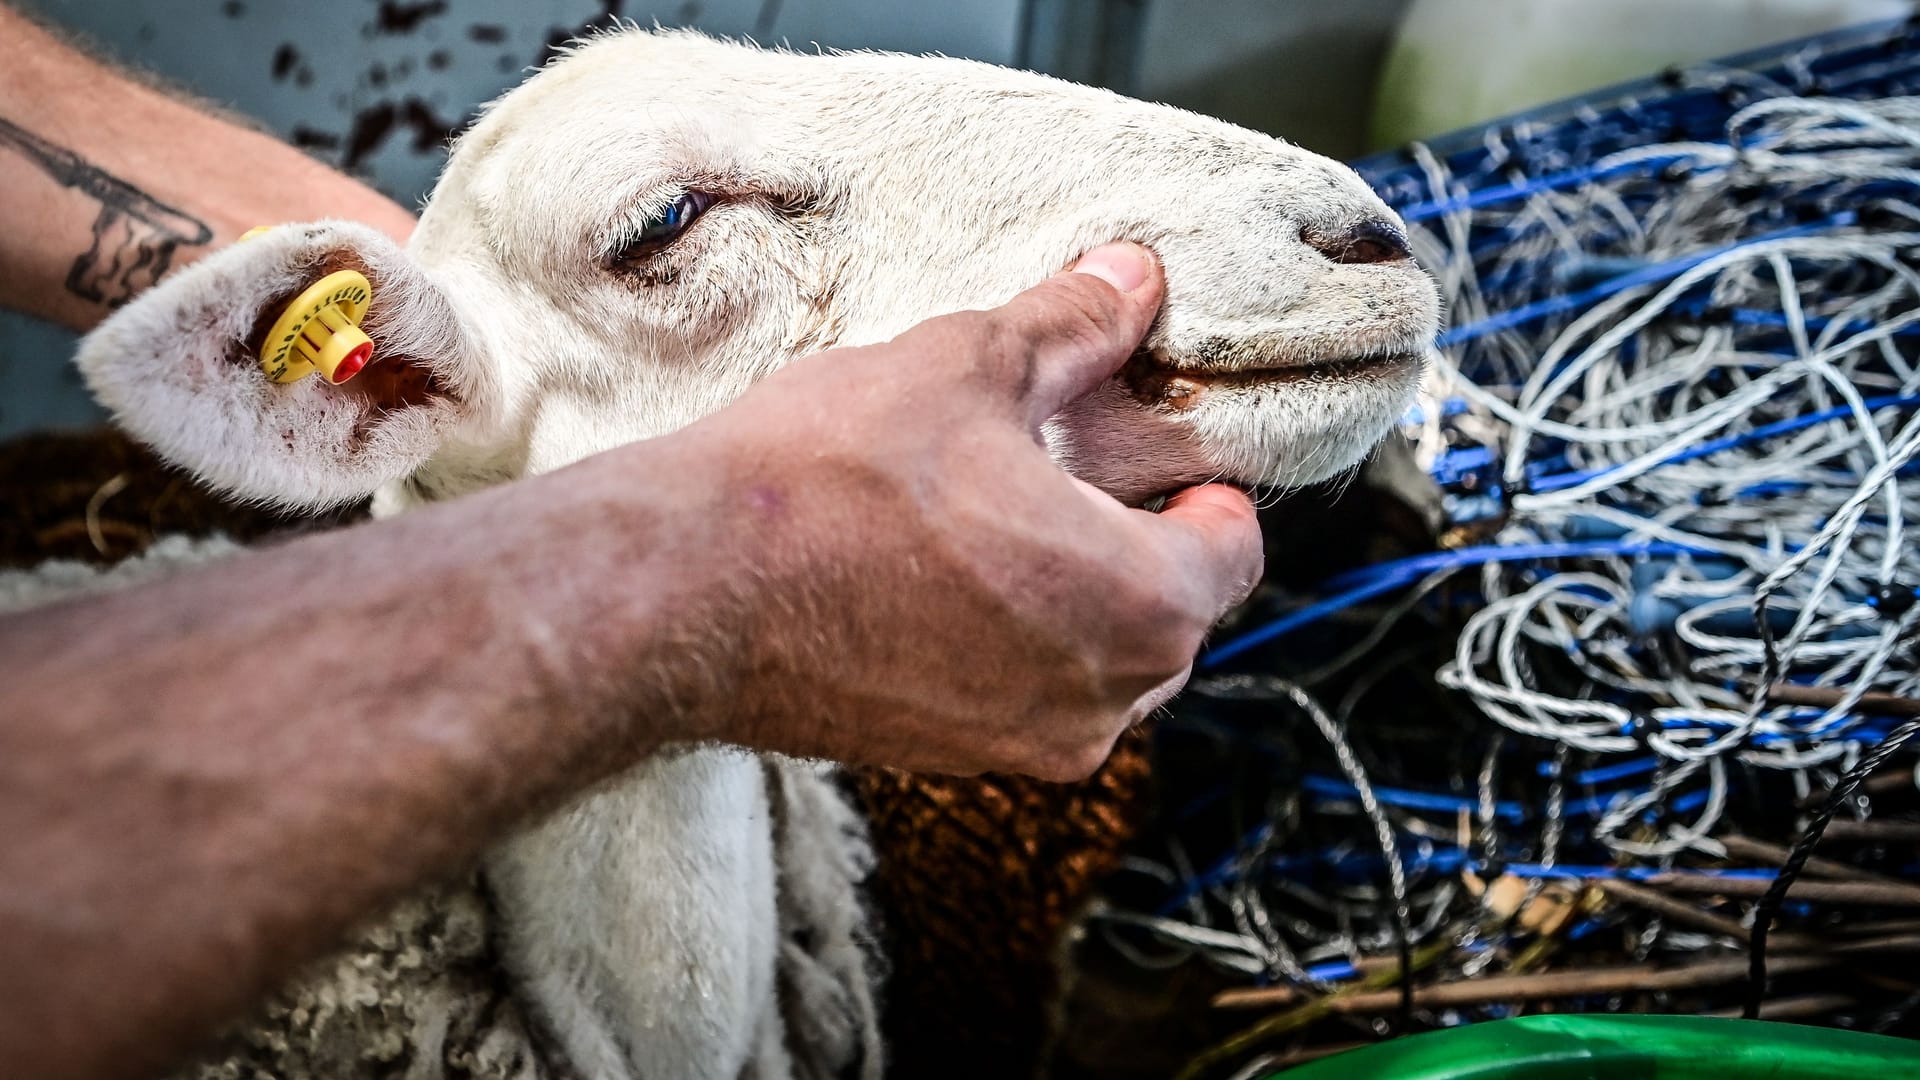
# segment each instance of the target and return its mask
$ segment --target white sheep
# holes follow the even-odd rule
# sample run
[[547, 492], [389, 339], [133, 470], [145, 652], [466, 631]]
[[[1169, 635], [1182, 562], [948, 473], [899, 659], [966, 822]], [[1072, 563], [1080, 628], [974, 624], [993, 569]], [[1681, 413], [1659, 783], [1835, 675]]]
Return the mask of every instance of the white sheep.
[[[717, 410], [785, 361], [832, 346], [883, 341], [932, 314], [1001, 303], [1102, 241], [1128, 238], [1153, 247], [1167, 270], [1167, 302], [1146, 347], [1125, 372], [1048, 426], [1049, 449], [1071, 471], [1129, 502], [1210, 478], [1262, 485], [1310, 484], [1353, 466], [1411, 400], [1438, 313], [1434, 287], [1408, 259], [1395, 217], [1349, 169], [1269, 137], [1161, 105], [969, 61], [880, 54], [804, 55], [727, 43], [688, 33], [628, 30], [586, 42], [495, 103], [459, 142], [406, 250], [366, 228], [336, 221], [280, 228], [209, 257], [135, 300], [84, 341], [78, 361], [91, 388], [127, 429], [215, 486], [240, 497], [310, 507], [371, 495], [380, 516], [550, 469], [618, 444], [664, 434]], [[869, 860], [859, 823], [825, 767], [716, 746], [665, 753], [492, 849], [481, 869], [514, 999], [535, 1021], [496, 1038], [531, 1040], [493, 1067], [503, 1074], [697, 1078], [879, 1075], [875, 976], [857, 887]], [[260, 321], [322, 270], [360, 267], [373, 282], [375, 361], [351, 383], [268, 383], [250, 352]], [[317, 970], [305, 1000], [341, 1003], [344, 964]], [[438, 1075], [432, 1053], [413, 1056], [413, 1075]]]

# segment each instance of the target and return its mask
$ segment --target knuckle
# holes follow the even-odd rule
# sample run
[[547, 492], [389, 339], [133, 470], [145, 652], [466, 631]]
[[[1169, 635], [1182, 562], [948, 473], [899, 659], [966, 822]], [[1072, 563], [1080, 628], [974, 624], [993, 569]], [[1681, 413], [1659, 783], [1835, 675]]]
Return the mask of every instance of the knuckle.
[[1111, 300], [1118, 294], [1108, 286], [1086, 275], [1067, 275], [1050, 283], [1041, 295], [1045, 297], [1054, 331], [1069, 344], [1090, 348], [1104, 347], [1112, 343], [1119, 330], [1119, 311]]
[[1133, 637], [1143, 651], [1168, 655], [1190, 651], [1204, 633], [1210, 620], [1210, 613], [1202, 613], [1197, 608], [1192, 587], [1177, 568], [1164, 573], [1141, 579], [1134, 584], [1127, 601], [1131, 616], [1128, 621]]
[[949, 314], [941, 319], [941, 326], [960, 343], [966, 345], [976, 354], [987, 351], [997, 331], [995, 313], [990, 311], [968, 310]]
[[998, 383], [1012, 383], [1015, 390], [1024, 392], [1034, 376], [1035, 351], [1032, 336], [1026, 332], [1017, 318], [1001, 308], [990, 311], [963, 313], [961, 326], [972, 369], [977, 375]]
[[1139, 643], [1138, 656], [1143, 670], [1159, 678], [1171, 677], [1185, 668], [1193, 659], [1203, 642], [1209, 623], [1183, 615], [1169, 615], [1152, 624], [1142, 635]]
[[1160, 680], [1170, 678], [1182, 671], [1192, 662], [1203, 640], [1203, 634], [1198, 631], [1182, 629], [1161, 634], [1161, 639], [1151, 644], [1143, 656], [1144, 668], [1153, 677]]
[[1043, 346], [1094, 349], [1108, 347], [1118, 339], [1122, 322], [1120, 309], [1112, 302], [1117, 293], [1102, 283], [1084, 275], [1064, 275], [1040, 284], [994, 312], [1029, 351]]

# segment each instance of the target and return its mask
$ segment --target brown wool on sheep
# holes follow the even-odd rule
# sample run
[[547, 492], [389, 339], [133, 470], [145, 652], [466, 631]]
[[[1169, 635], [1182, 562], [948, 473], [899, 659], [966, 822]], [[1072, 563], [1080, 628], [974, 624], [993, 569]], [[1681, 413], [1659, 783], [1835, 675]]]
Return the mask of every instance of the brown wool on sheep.
[[112, 563], [142, 551], [158, 537], [170, 535], [203, 536], [222, 534], [244, 542], [278, 531], [332, 526], [362, 517], [358, 507], [322, 515], [294, 516], [220, 500], [185, 474], [160, 462], [152, 453], [120, 433], [105, 431], [36, 433], [0, 443], [0, 568], [27, 569], [51, 559], [71, 559], [94, 563]]

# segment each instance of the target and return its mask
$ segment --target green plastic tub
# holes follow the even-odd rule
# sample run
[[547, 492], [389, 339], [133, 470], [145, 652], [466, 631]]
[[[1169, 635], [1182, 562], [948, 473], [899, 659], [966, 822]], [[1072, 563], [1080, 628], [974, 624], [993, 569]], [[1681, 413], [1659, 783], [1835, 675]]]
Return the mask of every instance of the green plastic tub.
[[1345, 1053], [1271, 1075], [1272, 1080], [1892, 1080], [1920, 1076], [1920, 1041], [1784, 1023], [1675, 1016], [1540, 1015], [1474, 1025], [1410, 1037]]

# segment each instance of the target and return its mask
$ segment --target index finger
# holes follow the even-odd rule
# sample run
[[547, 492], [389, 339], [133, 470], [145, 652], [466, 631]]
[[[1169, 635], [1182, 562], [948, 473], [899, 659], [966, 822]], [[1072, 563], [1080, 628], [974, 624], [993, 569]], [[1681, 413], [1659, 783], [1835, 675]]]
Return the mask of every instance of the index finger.
[[1247, 597], [1260, 579], [1264, 564], [1264, 551], [1257, 517], [1252, 501], [1241, 490], [1225, 484], [1207, 484], [1180, 491], [1171, 497], [1149, 526], [1164, 543], [1174, 545], [1183, 565], [1191, 572], [1186, 576], [1201, 590], [1200, 601], [1210, 607], [1214, 620]]

